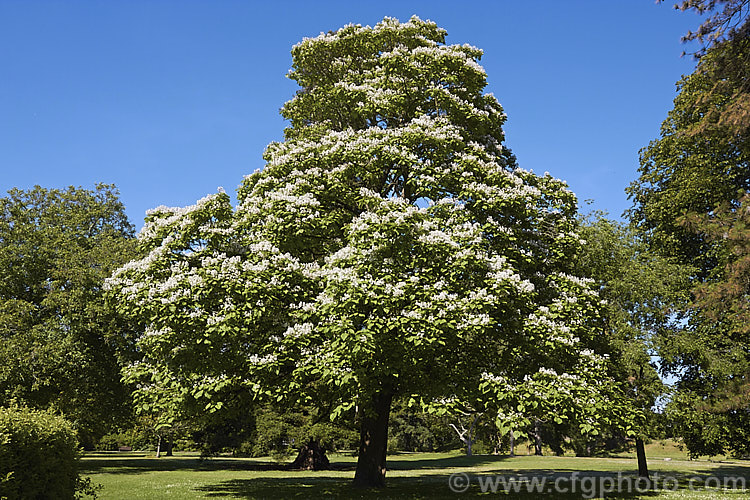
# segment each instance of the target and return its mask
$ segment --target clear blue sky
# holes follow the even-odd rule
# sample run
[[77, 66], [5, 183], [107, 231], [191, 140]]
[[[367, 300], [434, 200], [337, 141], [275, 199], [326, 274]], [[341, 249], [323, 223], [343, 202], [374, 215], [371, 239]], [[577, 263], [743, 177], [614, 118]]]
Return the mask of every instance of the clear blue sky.
[[263, 166], [261, 155], [268, 142], [281, 139], [285, 124], [277, 112], [297, 88], [285, 75], [291, 64], [290, 47], [301, 39], [351, 23], [374, 24], [387, 15], [406, 21], [413, 14], [436, 22], [448, 31], [448, 43], [469, 43], [485, 50], [482, 63], [488, 74], [488, 91], [493, 92], [508, 113], [507, 145], [515, 152], [522, 167], [566, 179], [580, 200], [595, 199], [594, 207], [618, 217], [630, 204], [623, 190], [637, 176], [638, 150], [655, 138], [675, 95], [675, 81], [695, 68], [693, 59], [682, 54], [680, 36], [700, 22], [696, 15], [674, 11], [669, 2], [658, 6], [653, 0], [485, 1], [241, 1], [139, 0], [75, 1], [0, 0], [0, 195], [11, 188], [92, 186], [97, 182], [116, 183], [131, 219], [140, 228], [145, 210], [160, 205], [185, 206], [222, 186], [232, 194], [244, 175]]

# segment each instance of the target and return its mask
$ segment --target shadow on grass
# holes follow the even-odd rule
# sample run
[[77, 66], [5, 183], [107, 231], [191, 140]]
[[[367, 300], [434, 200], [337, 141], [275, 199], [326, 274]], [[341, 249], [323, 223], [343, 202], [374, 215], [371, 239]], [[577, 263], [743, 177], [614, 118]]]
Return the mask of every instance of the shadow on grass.
[[196, 457], [171, 457], [159, 458], [142, 456], [112, 457], [87, 456], [80, 463], [79, 469], [82, 474], [104, 473], [113, 474], [139, 474], [149, 471], [276, 471], [290, 470], [287, 466], [273, 462], [225, 458], [215, 458], [203, 460]]
[[[528, 499], [540, 498], [581, 499], [583, 493], [589, 492], [588, 498], [597, 497], [596, 493], [589, 489], [583, 490], [579, 486], [575, 492], [570, 491], [570, 484], [567, 492], [555, 487], [554, 476], [536, 475], [534, 471], [527, 471], [526, 478], [516, 477], [514, 482], [510, 482], [511, 476], [503, 476], [509, 481], [507, 490], [502, 483], [497, 483], [494, 492], [491, 487], [480, 488], [479, 476], [469, 476], [471, 483], [466, 490], [452, 491], [449, 485], [452, 476], [446, 474], [410, 478], [398, 477], [388, 479], [386, 488], [377, 490], [363, 490], [352, 488], [350, 479], [324, 477], [306, 478], [264, 478], [224, 481], [218, 484], [199, 487], [197, 490], [207, 497], [258, 498], [301, 498], [368, 499], [441, 499], [464, 497], [503, 495], [509, 498]], [[658, 495], [658, 492], [632, 490], [606, 493], [606, 498], [625, 499], [645, 498]], [[535, 483], [528, 479], [532, 476], [538, 478]]]
[[[80, 472], [86, 474], [98, 473], [119, 474], [138, 474], [148, 471], [214, 471], [218, 470], [241, 471], [283, 471], [296, 472], [288, 465], [264, 460], [221, 457], [202, 460], [197, 457], [166, 457], [158, 458], [141, 454], [120, 455], [110, 454], [89, 454], [81, 461]], [[390, 470], [411, 470], [473, 467], [491, 463], [498, 463], [504, 459], [498, 456], [460, 456], [429, 459], [408, 460], [402, 455], [395, 455], [388, 458], [387, 465]], [[356, 461], [338, 461], [333, 457], [328, 471], [355, 471]]]
[[390, 477], [386, 488], [381, 490], [360, 490], [352, 488], [350, 479], [321, 476], [311, 477], [260, 478], [224, 481], [217, 484], [202, 486], [196, 490], [208, 497], [260, 498], [289, 498], [422, 499], [435, 499], [499, 495], [509, 498], [525, 499], [542, 498], [567, 499], [594, 498], [629, 499], [657, 497], [664, 491], [705, 491], [727, 495], [731, 493], [725, 489], [733, 490], [736, 495], [745, 497], [747, 489], [735, 482], [723, 480], [742, 478], [747, 482], [747, 470], [741, 467], [730, 467], [699, 474], [679, 473], [668, 475], [652, 476], [652, 489], [645, 483], [640, 481], [635, 473], [615, 475], [610, 471], [592, 471], [576, 476], [575, 483], [572, 474], [546, 470], [529, 469], [517, 474], [492, 475], [488, 474], [470, 474], [465, 476], [470, 482], [468, 488], [459, 492], [452, 491], [449, 486], [452, 475], [438, 473], [413, 477]]
[[[457, 494], [450, 490], [451, 472], [458, 471], [459, 475], [469, 481], [468, 489], [461, 496], [499, 495], [519, 499], [602, 497], [620, 499], [646, 498], [659, 495], [662, 490], [677, 490], [687, 491], [704, 488], [715, 492], [727, 488], [747, 492], [750, 485], [750, 468], [739, 464], [716, 464], [710, 468], [691, 471], [652, 470], [655, 490], [650, 492], [644, 483], [639, 483], [635, 469], [619, 471], [594, 469], [585, 470], [569, 468], [517, 467], [508, 468], [507, 457], [489, 456], [424, 458], [420, 457], [410, 460], [408, 455], [395, 455], [388, 458], [389, 475], [386, 489], [371, 491], [353, 489], [351, 485], [353, 474], [340, 475], [336, 471], [353, 472], [356, 463], [346, 459], [338, 461], [333, 456], [331, 471], [299, 473], [284, 465], [262, 460], [221, 457], [202, 461], [195, 457], [174, 457], [158, 459], [144, 456], [87, 456], [81, 463], [82, 474], [139, 474], [155, 471], [252, 471], [251, 477], [226, 480], [197, 487], [196, 491], [209, 497], [262, 498], [415, 498], [457, 498]], [[475, 469], [488, 464], [497, 464], [497, 472]], [[594, 465], [589, 462], [582, 466]]]
[[398, 454], [387, 457], [387, 466], [389, 470], [414, 470], [444, 468], [475, 467], [495, 463], [499, 464], [509, 457], [497, 455], [475, 455], [471, 456], [461, 455], [440, 458], [411, 460], [404, 458], [399, 458], [404, 456]]

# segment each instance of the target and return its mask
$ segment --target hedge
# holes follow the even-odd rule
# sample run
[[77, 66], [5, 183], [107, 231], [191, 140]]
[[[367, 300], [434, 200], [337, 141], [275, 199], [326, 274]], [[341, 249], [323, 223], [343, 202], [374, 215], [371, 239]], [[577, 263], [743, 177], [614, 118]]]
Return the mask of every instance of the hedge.
[[21, 407], [11, 408], [0, 408], [0, 498], [15, 499], [65, 499], [76, 498], [84, 494], [95, 494], [89, 480], [83, 481], [79, 478], [78, 471], [79, 449], [76, 433], [71, 424], [63, 418], [47, 412]]

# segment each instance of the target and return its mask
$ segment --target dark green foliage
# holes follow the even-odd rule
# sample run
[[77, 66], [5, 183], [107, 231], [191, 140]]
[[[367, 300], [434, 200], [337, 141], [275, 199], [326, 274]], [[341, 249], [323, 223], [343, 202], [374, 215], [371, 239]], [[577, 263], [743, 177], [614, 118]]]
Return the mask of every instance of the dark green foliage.
[[311, 440], [318, 442], [324, 451], [351, 450], [356, 447], [358, 436], [356, 432], [331, 423], [328, 418], [320, 419], [317, 412], [303, 410], [279, 412], [269, 407], [264, 407], [255, 412], [255, 430], [250, 441], [243, 446], [243, 451], [253, 456], [271, 456], [277, 460], [284, 461]]
[[48, 412], [34, 410], [26, 408], [0, 408], [0, 497], [6, 497], [10, 499], [67, 499], [76, 497], [76, 493], [95, 493], [89, 481], [80, 479], [78, 475], [78, 443], [75, 430], [69, 422]]
[[739, 457], [750, 455], [750, 413], [746, 408], [746, 403], [740, 408], [721, 408], [714, 406], [721, 397], [702, 398], [694, 393], [684, 391], [678, 394], [668, 407], [669, 413], [675, 425], [674, 432], [681, 437], [691, 457], [722, 455], [726, 453]]
[[449, 426], [445, 418], [426, 413], [417, 407], [408, 407], [402, 400], [394, 403], [389, 423], [388, 451], [428, 452], [441, 451], [459, 448], [460, 444], [456, 434]]
[[[141, 419], [137, 419], [131, 427], [123, 428], [116, 431], [106, 434], [99, 439], [95, 446], [95, 450], [106, 451], [116, 451], [121, 447], [129, 447], [133, 450], [148, 451], [155, 451], [157, 440], [152, 428], [147, 427]], [[182, 451], [188, 450], [195, 451], [199, 448], [192, 440], [175, 438], [174, 434], [168, 434], [168, 430], [164, 430], [164, 437], [165, 439], [162, 445], [163, 450], [168, 442], [171, 438], [175, 444], [175, 449]], [[181, 438], [181, 434], [176, 434]]]
[[35, 188], [28, 191], [12, 189], [5, 198], [0, 198], [0, 406], [14, 398], [36, 408], [56, 408], [69, 417], [85, 443], [92, 444], [126, 409], [128, 393], [120, 381], [118, 355], [127, 344], [126, 329], [104, 304], [101, 285], [114, 269], [134, 256], [133, 228], [128, 221], [116, 190], [112, 186], [100, 185], [93, 190], [71, 187], [65, 190]]
[[627, 189], [635, 204], [628, 214], [653, 251], [693, 266], [688, 287], [693, 296], [683, 309], [683, 327], [660, 337], [658, 348], [662, 370], [680, 377], [673, 403], [666, 408], [675, 422], [675, 432], [683, 437], [691, 454], [747, 453], [748, 417], [747, 377], [750, 372], [746, 318], [748, 288], [746, 276], [748, 235], [743, 200], [750, 188], [750, 29], [746, 0], [684, 0], [676, 6], [683, 10], [693, 10], [708, 17], [695, 33], [688, 33], [685, 39], [702, 41], [705, 47], [697, 53], [698, 63], [695, 71], [680, 81], [674, 107], [662, 125], [660, 137], [641, 151], [640, 177]]
[[255, 428], [256, 406], [252, 399], [252, 395], [247, 391], [228, 389], [221, 396], [226, 403], [220, 410], [210, 413], [200, 412], [198, 408], [189, 409], [188, 431], [189, 441], [194, 443], [204, 456], [210, 456], [220, 452], [232, 451], [236, 454], [246, 454], [244, 450], [246, 444], [251, 438]]
[[700, 133], [692, 133], [701, 124], [702, 118], [709, 109], [722, 107], [728, 96], [714, 96], [712, 103], [700, 104], [714, 85], [704, 73], [696, 72], [679, 81], [679, 93], [674, 108], [662, 125], [660, 139], [653, 141], [641, 151], [640, 177], [626, 190], [635, 203], [629, 214], [630, 218], [643, 233], [647, 234], [650, 245], [664, 255], [675, 257], [696, 266], [700, 279], [706, 279], [716, 264], [723, 247], [684, 227], [679, 218], [689, 213], [708, 214], [724, 201], [736, 205], [739, 198], [750, 186], [750, 150], [746, 139], [725, 129], [706, 130]]
[[[750, 62], [750, 26], [746, 21], [746, 9], [743, 13], [742, 27], [701, 55], [695, 71], [678, 82], [678, 94], [674, 101], [674, 106], [661, 126], [660, 137], [641, 151], [639, 176], [626, 191], [635, 203], [628, 216], [646, 234], [652, 247], [662, 253], [683, 259], [697, 267], [699, 279], [708, 279], [723, 249], [721, 242], [708, 240], [682, 223], [682, 217], [688, 214], [708, 215], [721, 203], [730, 203], [735, 209], [741, 197], [750, 187]], [[707, 1], [692, 1], [682, 8], [696, 8]], [[746, 0], [730, 0], [722, 3], [730, 5], [747, 4]]]
[[[689, 299], [689, 277], [694, 268], [681, 264], [677, 259], [659, 255], [650, 249], [642, 234], [632, 227], [607, 219], [604, 214], [596, 213], [582, 220], [581, 234], [587, 243], [576, 261], [581, 271], [596, 280], [600, 296], [606, 300], [604, 329], [610, 350], [610, 372], [627, 396], [632, 411], [639, 415], [634, 435], [640, 439], [656, 436], [660, 429], [660, 416], [653, 411], [656, 401], [667, 392], [658, 374], [654, 354], [658, 352], [685, 328], [683, 318]], [[604, 425], [597, 436], [585, 436], [559, 428], [551, 429], [547, 426], [549, 442], [559, 453], [565, 448], [574, 450], [577, 456], [590, 456], [603, 452], [611, 452], [630, 447], [634, 442], [612, 425]]]

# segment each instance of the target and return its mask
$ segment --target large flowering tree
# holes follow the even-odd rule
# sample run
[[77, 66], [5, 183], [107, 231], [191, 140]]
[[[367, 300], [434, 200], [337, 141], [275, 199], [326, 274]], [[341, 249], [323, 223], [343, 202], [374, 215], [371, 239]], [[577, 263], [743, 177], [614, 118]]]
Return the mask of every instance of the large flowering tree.
[[208, 411], [220, 407], [229, 388], [246, 387], [260, 397], [316, 404], [329, 410], [331, 417], [356, 417], [362, 433], [355, 485], [383, 486], [388, 420], [392, 399], [403, 396], [430, 409], [459, 402], [482, 403], [498, 412], [498, 425], [523, 424], [525, 418], [576, 418], [584, 431], [592, 430], [611, 396], [604, 372], [605, 358], [597, 353], [601, 337], [596, 329], [599, 300], [590, 282], [566, 273], [581, 243], [575, 231], [576, 199], [561, 180], [521, 170], [503, 142], [504, 113], [494, 96], [483, 93], [487, 76], [478, 61], [483, 52], [469, 45], [444, 45], [445, 30], [415, 17], [404, 24], [388, 17], [374, 27], [351, 26], [301, 42], [292, 49], [293, 68], [288, 75], [302, 87], [281, 111], [290, 122], [284, 142], [268, 145], [265, 168], [244, 178], [236, 208], [224, 192], [204, 198], [191, 207], [177, 209], [161, 207], [152, 211], [139, 238], [146, 256], [121, 268], [108, 283], [124, 312], [144, 319], [149, 326], [139, 341], [143, 361], [128, 368], [126, 376], [137, 383], [141, 406], [157, 405], [166, 415], [200, 402]]

